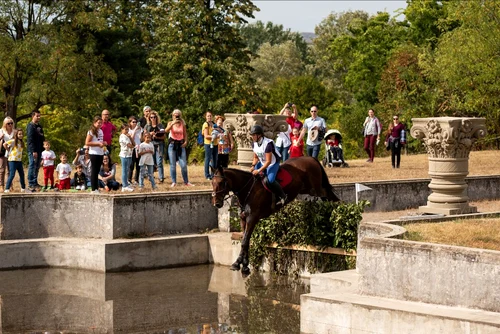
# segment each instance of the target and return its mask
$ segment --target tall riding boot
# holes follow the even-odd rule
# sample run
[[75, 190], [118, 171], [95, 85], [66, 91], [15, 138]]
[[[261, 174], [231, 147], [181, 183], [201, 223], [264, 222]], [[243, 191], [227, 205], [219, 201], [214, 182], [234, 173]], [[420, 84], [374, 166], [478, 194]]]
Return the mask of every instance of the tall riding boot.
[[269, 188], [277, 197], [276, 203], [278, 204], [278, 203], [282, 205], [282, 207], [285, 203], [287, 195], [285, 194], [278, 181], [275, 180], [272, 184], [268, 181], [267, 180], [267, 184]]

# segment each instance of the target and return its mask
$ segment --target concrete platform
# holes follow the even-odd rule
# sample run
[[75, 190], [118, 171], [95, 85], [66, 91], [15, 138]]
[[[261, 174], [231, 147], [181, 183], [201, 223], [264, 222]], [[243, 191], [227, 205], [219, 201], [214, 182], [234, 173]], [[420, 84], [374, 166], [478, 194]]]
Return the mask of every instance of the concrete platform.
[[365, 296], [357, 293], [359, 276], [355, 270], [341, 272], [312, 275], [311, 280], [311, 294], [301, 295], [301, 334], [313, 334], [333, 333], [337, 334], [396, 333], [400, 334], [405, 333], [483, 333], [500, 333], [500, 317], [499, 313], [464, 308], [414, 302], [378, 297]]
[[496, 334], [500, 332], [500, 314], [491, 312], [454, 307], [441, 306], [430, 304], [403, 301], [378, 297], [364, 296], [350, 292], [338, 291], [340, 292], [325, 294], [324, 292], [301, 295], [301, 334], [320, 334], [333, 333], [337, 334], [396, 333], [400, 334], [409, 333], [415, 334], [440, 333], [469, 333]]
[[0, 242], [0, 270], [53, 267], [51, 268], [73, 268], [104, 272], [108, 272], [141, 270], [203, 264], [210, 264], [210, 254], [209, 243], [207, 235], [183, 235], [181, 236], [161, 237], [141, 239], [119, 239], [111, 240], [67, 238], [53, 238], [18, 240], [14, 241], [9, 240]]

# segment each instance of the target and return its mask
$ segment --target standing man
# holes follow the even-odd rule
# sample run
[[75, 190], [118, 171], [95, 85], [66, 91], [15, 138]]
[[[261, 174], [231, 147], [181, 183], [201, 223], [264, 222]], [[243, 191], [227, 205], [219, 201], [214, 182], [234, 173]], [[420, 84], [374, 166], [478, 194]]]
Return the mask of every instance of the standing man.
[[316, 105], [312, 105], [310, 110], [311, 116], [305, 120], [302, 130], [300, 134], [298, 142], [302, 141], [305, 134], [308, 132], [308, 135], [306, 143], [307, 149], [307, 155], [318, 159], [321, 143], [320, 136], [319, 138], [318, 133], [321, 129], [326, 132], [326, 123], [324, 119], [318, 116], [318, 108]]
[[143, 109], [143, 117], [142, 117], [139, 119], [140, 127], [144, 129], [144, 128], [147, 123], [148, 118], [149, 120], [149, 115], [151, 111], [152, 110], [150, 106], [145, 106]]
[[375, 152], [375, 148], [376, 144], [378, 144], [381, 132], [381, 126], [380, 122], [377, 117], [375, 117], [373, 109], [370, 109], [366, 118], [364, 122], [364, 148], [368, 155], [368, 159], [367, 162], [372, 163], [374, 159]]
[[42, 126], [39, 123], [41, 116], [40, 111], [33, 111], [31, 115], [33, 119], [28, 123], [26, 132], [27, 134], [28, 156], [29, 160], [28, 175], [28, 184], [29, 190], [34, 191], [36, 187], [40, 187], [37, 180], [38, 175], [41, 161], [41, 154], [43, 150], [43, 143], [45, 139]]
[[111, 154], [112, 142], [112, 138], [114, 135], [116, 131], [116, 127], [111, 123], [110, 118], [110, 112], [106, 109], [102, 111], [102, 125], [101, 129], [103, 132], [103, 140], [107, 143], [106, 147], [109, 155]]

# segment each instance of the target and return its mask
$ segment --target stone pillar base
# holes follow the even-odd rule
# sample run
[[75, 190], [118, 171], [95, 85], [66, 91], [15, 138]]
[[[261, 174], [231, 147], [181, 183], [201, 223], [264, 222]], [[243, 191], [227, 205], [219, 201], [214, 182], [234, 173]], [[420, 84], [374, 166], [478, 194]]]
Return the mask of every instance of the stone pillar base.
[[455, 204], [452, 206], [444, 204], [445, 205], [441, 205], [434, 203], [430, 203], [428, 202], [426, 206], [419, 206], [419, 212], [424, 213], [434, 214], [453, 215], [473, 213], [477, 213], [477, 207], [468, 205], [468, 203], [465, 203], [457, 205]]

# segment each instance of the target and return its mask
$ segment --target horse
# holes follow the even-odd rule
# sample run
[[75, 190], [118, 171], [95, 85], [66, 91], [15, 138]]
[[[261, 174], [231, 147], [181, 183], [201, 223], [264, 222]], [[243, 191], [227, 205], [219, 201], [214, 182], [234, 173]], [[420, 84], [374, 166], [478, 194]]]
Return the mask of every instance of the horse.
[[225, 169], [221, 167], [213, 171], [212, 186], [213, 186], [212, 203], [216, 208], [222, 208], [225, 197], [232, 191], [237, 196], [241, 209], [240, 222], [243, 233], [240, 254], [230, 269], [239, 271], [242, 264], [242, 274], [248, 275], [250, 273], [249, 264], [249, 246], [252, 233], [257, 223], [262, 219], [268, 217], [296, 198], [300, 194], [306, 194], [331, 201], [340, 201], [334, 192], [323, 167], [318, 160], [312, 157], [299, 157], [288, 160], [279, 167], [290, 174], [292, 180], [282, 188], [287, 196], [284, 206], [273, 204], [273, 194], [263, 186], [261, 177], [252, 175], [252, 173], [238, 169]]

